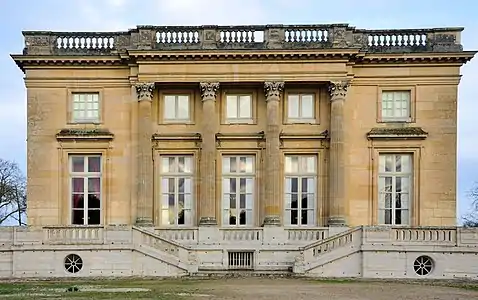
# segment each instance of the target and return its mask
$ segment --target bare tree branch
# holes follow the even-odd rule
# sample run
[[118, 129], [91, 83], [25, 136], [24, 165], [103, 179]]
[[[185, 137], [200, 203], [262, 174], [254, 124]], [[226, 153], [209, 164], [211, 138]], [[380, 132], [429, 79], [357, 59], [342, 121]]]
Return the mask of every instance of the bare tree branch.
[[478, 184], [476, 184], [474, 188], [470, 191], [468, 196], [472, 199], [472, 211], [463, 217], [463, 225], [466, 227], [478, 227]]
[[23, 224], [22, 217], [26, 211], [26, 182], [25, 178], [17, 164], [11, 161], [0, 159], [0, 225], [11, 218], [17, 221], [19, 226]]

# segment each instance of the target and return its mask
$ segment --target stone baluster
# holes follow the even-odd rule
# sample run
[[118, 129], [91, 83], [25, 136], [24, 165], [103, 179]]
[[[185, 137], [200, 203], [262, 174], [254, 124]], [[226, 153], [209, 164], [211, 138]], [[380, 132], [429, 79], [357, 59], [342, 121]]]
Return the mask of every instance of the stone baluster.
[[343, 122], [344, 108], [349, 82], [347, 79], [340, 81], [334, 81], [330, 83], [329, 88], [331, 105], [330, 120], [330, 137], [329, 160], [329, 206], [330, 208], [328, 222], [328, 226], [346, 226], [345, 210], [346, 204], [346, 200], [344, 194], [345, 190], [344, 179], [344, 162], [345, 158], [344, 151], [344, 135]]
[[265, 175], [266, 180], [265, 185], [264, 214], [265, 214], [263, 225], [266, 226], [278, 226], [281, 224], [280, 211], [281, 203], [280, 182], [280, 136], [280, 102], [281, 94], [284, 88], [284, 82], [265, 82], [264, 88], [267, 105], [266, 150], [265, 151]]
[[216, 170], [216, 140], [217, 124], [216, 109], [215, 105], [217, 93], [219, 86], [219, 82], [201, 82], [200, 87], [202, 102], [203, 116], [202, 139], [202, 143], [200, 161], [200, 217], [199, 225], [217, 225], [216, 214], [216, 196], [215, 192]]
[[152, 146], [151, 142], [152, 134], [152, 100], [154, 87], [154, 83], [138, 83], [135, 85], [138, 101], [138, 165], [137, 174], [138, 178], [137, 217], [136, 223], [140, 226], [153, 226], [153, 169]]

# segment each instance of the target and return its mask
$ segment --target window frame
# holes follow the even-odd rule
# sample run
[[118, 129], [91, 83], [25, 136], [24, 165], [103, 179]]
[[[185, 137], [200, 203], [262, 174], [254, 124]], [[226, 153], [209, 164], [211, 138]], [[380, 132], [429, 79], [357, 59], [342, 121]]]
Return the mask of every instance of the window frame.
[[[379, 225], [378, 211], [379, 212], [379, 159], [381, 154], [408, 154], [412, 155], [412, 177], [411, 181], [412, 191], [410, 197], [410, 203], [409, 208], [410, 212], [409, 219], [410, 226], [420, 226], [420, 210], [421, 206], [420, 199], [420, 194], [421, 166], [422, 148], [421, 141], [411, 141], [399, 142], [391, 146], [387, 141], [373, 141], [370, 149], [371, 151], [370, 163], [372, 166], [372, 170], [370, 179], [373, 184], [372, 193], [372, 197], [369, 214], [370, 225]], [[391, 225], [382, 225], [385, 226], [393, 226]], [[394, 225], [398, 227], [399, 225]]]
[[[196, 188], [195, 184], [196, 164], [196, 156], [191, 153], [160, 153], [158, 156], [158, 164], [157, 168], [158, 180], [158, 191], [155, 196], [157, 208], [159, 225], [162, 227], [171, 228], [185, 228], [195, 226], [197, 202]], [[190, 223], [188, 224], [185, 217], [185, 224], [178, 224], [178, 192], [177, 190], [179, 178], [186, 178], [190, 180], [190, 190], [191, 200], [189, 211], [190, 209]], [[175, 224], [165, 224], [163, 218], [163, 196], [164, 192], [162, 189], [162, 178], [174, 178], [175, 190], [174, 194], [175, 196], [175, 203], [174, 207], [175, 215]], [[180, 157], [189, 157], [191, 162], [190, 166], [191, 170], [190, 173], [172, 172], [173, 173], [163, 172], [163, 157], [174, 157], [177, 162]], [[169, 204], [168, 206], [168, 212], [169, 210]]]
[[[323, 172], [320, 162], [320, 154], [316, 152], [300, 152], [292, 151], [283, 153], [282, 160], [283, 158], [282, 185], [281, 189], [283, 210], [282, 210], [284, 227], [297, 228], [302, 228], [315, 227], [319, 222], [323, 209], [321, 206], [324, 198], [322, 194], [324, 189], [322, 185], [323, 180], [320, 180]], [[288, 177], [301, 178], [299, 179], [313, 177], [314, 183], [314, 199], [312, 203], [314, 203], [313, 212], [313, 222], [310, 224], [302, 224], [301, 222], [300, 213], [302, 209], [302, 205], [299, 200], [297, 209], [298, 213], [298, 224], [286, 223], [287, 217], [287, 213], [291, 212], [293, 208], [287, 209], [286, 186], [286, 181]], [[300, 158], [309, 157], [314, 157], [315, 161], [314, 167], [315, 173], [295, 172], [288, 173], [286, 170], [286, 161], [287, 157], [291, 157], [296, 156]], [[299, 185], [302, 186], [302, 182], [298, 182], [298, 190], [297, 194], [299, 195]]]
[[[221, 170], [220, 185], [220, 206], [221, 226], [233, 228], [249, 228], [255, 226], [257, 215], [257, 197], [258, 193], [257, 186], [258, 175], [257, 160], [257, 155], [250, 153], [227, 153], [227, 152], [220, 155], [221, 159], [220, 170]], [[230, 211], [230, 202], [227, 210], [225, 207], [224, 179], [236, 178], [237, 181], [243, 178], [248, 179], [252, 179], [252, 199], [251, 208], [247, 209], [247, 190], [246, 193], [245, 205], [246, 217], [248, 210], [251, 212], [249, 225], [247, 222], [249, 220], [246, 218], [246, 224], [241, 225], [238, 218], [239, 214], [236, 217], [236, 224], [230, 224], [229, 220], [226, 221], [224, 218], [226, 210]], [[234, 173], [224, 173], [224, 160], [232, 157], [236, 157], [236, 161], [242, 157], [248, 158], [252, 158], [252, 173], [243, 172], [245, 173], [238, 172]], [[240, 205], [240, 185], [236, 185], [236, 210], [241, 210]], [[247, 180], [246, 182], [246, 189], [247, 187]]]
[[[257, 89], [249, 86], [245, 86], [242, 88], [231, 88], [223, 87], [222, 90], [220, 102], [221, 122], [222, 125], [240, 126], [255, 125], [257, 124], [258, 100], [258, 96]], [[243, 121], [239, 119], [228, 119], [227, 114], [227, 95], [238, 96], [251, 96], [251, 102], [250, 106], [251, 112], [251, 117], [248, 119]]]
[[[224, 99], [224, 115], [225, 123], [230, 124], [252, 124], [254, 119], [253, 106], [253, 96], [252, 94], [242, 93], [226, 93]], [[250, 114], [247, 118], [241, 118], [240, 115], [240, 97], [245, 97], [243, 96], [248, 96], [250, 100], [249, 104], [249, 108]], [[236, 102], [237, 116], [233, 118], [229, 118], [228, 115], [228, 108], [229, 110], [228, 103], [229, 105], [228, 98], [229, 96], [236, 97], [235, 102]]]
[[[197, 95], [193, 90], [189, 89], [166, 89], [164, 90], [160, 89], [157, 95], [158, 101], [154, 101], [155, 97], [153, 94], [153, 105], [157, 105], [157, 121], [159, 125], [172, 125], [195, 124], [195, 108]], [[165, 118], [166, 108], [165, 102], [166, 96], [188, 96], [188, 119], [169, 119]], [[177, 107], [177, 100], [175, 100], [175, 110]], [[174, 112], [177, 114], [177, 111]]]
[[[284, 98], [283, 113], [284, 124], [320, 124], [320, 91], [317, 89], [292, 89], [290, 90], [286, 90], [284, 94]], [[290, 96], [294, 95], [299, 95], [299, 115], [301, 114], [301, 110], [302, 96], [310, 95], [313, 96], [313, 106], [314, 104], [313, 110], [314, 114], [312, 118], [301, 118], [300, 116], [297, 118], [291, 118], [289, 112], [289, 106]]]
[[[377, 191], [378, 201], [377, 224], [387, 226], [411, 226], [412, 220], [412, 215], [411, 211], [413, 206], [413, 191], [414, 187], [413, 180], [413, 154], [407, 153], [391, 153], [379, 153], [378, 172], [378, 180]], [[396, 216], [397, 210], [396, 203], [395, 199], [397, 194], [396, 189], [396, 182], [397, 178], [407, 178], [409, 183], [408, 188], [408, 205], [406, 209], [408, 212], [408, 223], [396, 224]], [[396, 157], [400, 155], [401, 156], [408, 156], [409, 158], [410, 169], [409, 172], [405, 172], [391, 171], [389, 172], [380, 170], [380, 165], [381, 157], [392, 156], [392, 165], [395, 169], [396, 165]], [[380, 182], [382, 178], [386, 178], [388, 177], [392, 178], [391, 187], [391, 208], [386, 208], [386, 198], [383, 199], [384, 203], [384, 208], [380, 208], [381, 196], [381, 187]], [[382, 212], [384, 214], [388, 209], [391, 213], [391, 223], [387, 225], [385, 218], [385, 214], [383, 217], [384, 221], [382, 224], [380, 221]]]
[[[101, 226], [104, 222], [104, 206], [105, 198], [104, 183], [103, 185], [105, 171], [104, 162], [104, 156], [100, 153], [68, 153], [68, 168], [67, 166], [68, 174], [68, 194], [69, 204], [68, 206], [69, 210], [68, 214], [69, 224], [73, 226]], [[91, 210], [100, 210], [99, 220], [99, 224], [93, 224], [85, 223], [88, 219], [88, 211], [90, 210], [88, 206], [88, 197], [84, 197], [88, 195], [88, 182], [87, 178], [96, 178], [99, 177], [100, 197], [100, 207]], [[74, 209], [73, 204], [73, 178], [83, 178], [83, 198], [84, 206], [83, 208], [84, 220], [83, 224], [73, 224], [73, 213]], [[88, 158], [93, 157], [100, 157], [100, 172], [94, 172], [85, 171], [81, 172], [73, 172], [73, 157], [83, 157], [83, 166], [87, 171], [88, 163]]]
[[[80, 88], [74, 87], [67, 87], [67, 110], [66, 115], [67, 121], [66, 123], [70, 125], [86, 125], [90, 124], [95, 125], [104, 124], [104, 99], [103, 101], [104, 93], [102, 87], [96, 87], [91, 87]], [[73, 111], [74, 103], [74, 94], [98, 94], [98, 120], [83, 120], [76, 121], [74, 118], [74, 109]]]
[[[413, 123], [416, 121], [415, 114], [415, 108], [416, 86], [405, 86], [400, 85], [396, 86], [378, 86], [377, 107], [377, 123]], [[389, 92], [409, 92], [408, 111], [408, 117], [387, 117], [383, 115], [383, 97], [384, 93], [388, 93]]]

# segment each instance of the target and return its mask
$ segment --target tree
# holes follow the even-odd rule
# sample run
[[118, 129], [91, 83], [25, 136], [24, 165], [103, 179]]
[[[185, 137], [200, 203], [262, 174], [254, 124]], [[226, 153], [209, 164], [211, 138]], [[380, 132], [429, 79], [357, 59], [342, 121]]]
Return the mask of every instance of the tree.
[[469, 196], [472, 200], [472, 210], [470, 213], [463, 217], [463, 226], [468, 227], [478, 227], [478, 185], [477, 185], [470, 191]]
[[0, 224], [4, 223], [12, 218], [19, 226], [26, 225], [26, 181], [24, 176], [17, 163], [11, 161], [0, 159]]

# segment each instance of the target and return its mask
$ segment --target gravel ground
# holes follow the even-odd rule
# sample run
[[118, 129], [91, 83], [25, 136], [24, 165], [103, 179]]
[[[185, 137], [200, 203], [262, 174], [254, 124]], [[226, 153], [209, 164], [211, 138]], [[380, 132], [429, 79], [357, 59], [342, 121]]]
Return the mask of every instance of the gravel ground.
[[[319, 300], [323, 299], [332, 300], [382, 300], [386, 299], [401, 300], [410, 300], [414, 299], [427, 300], [465, 300], [478, 299], [478, 290], [420, 284], [406, 283], [378, 282], [324, 282], [308, 280], [265, 279], [250, 278], [246, 279], [230, 279], [222, 281], [207, 281], [198, 286], [201, 295], [196, 296], [190, 295], [195, 299], [203, 298], [205, 294], [211, 295], [210, 299], [237, 300], [243, 299], [252, 300], [268, 299], [269, 300], [279, 300], [292, 299], [296, 300], [309, 299]], [[478, 288], [478, 284], [474, 286]]]

